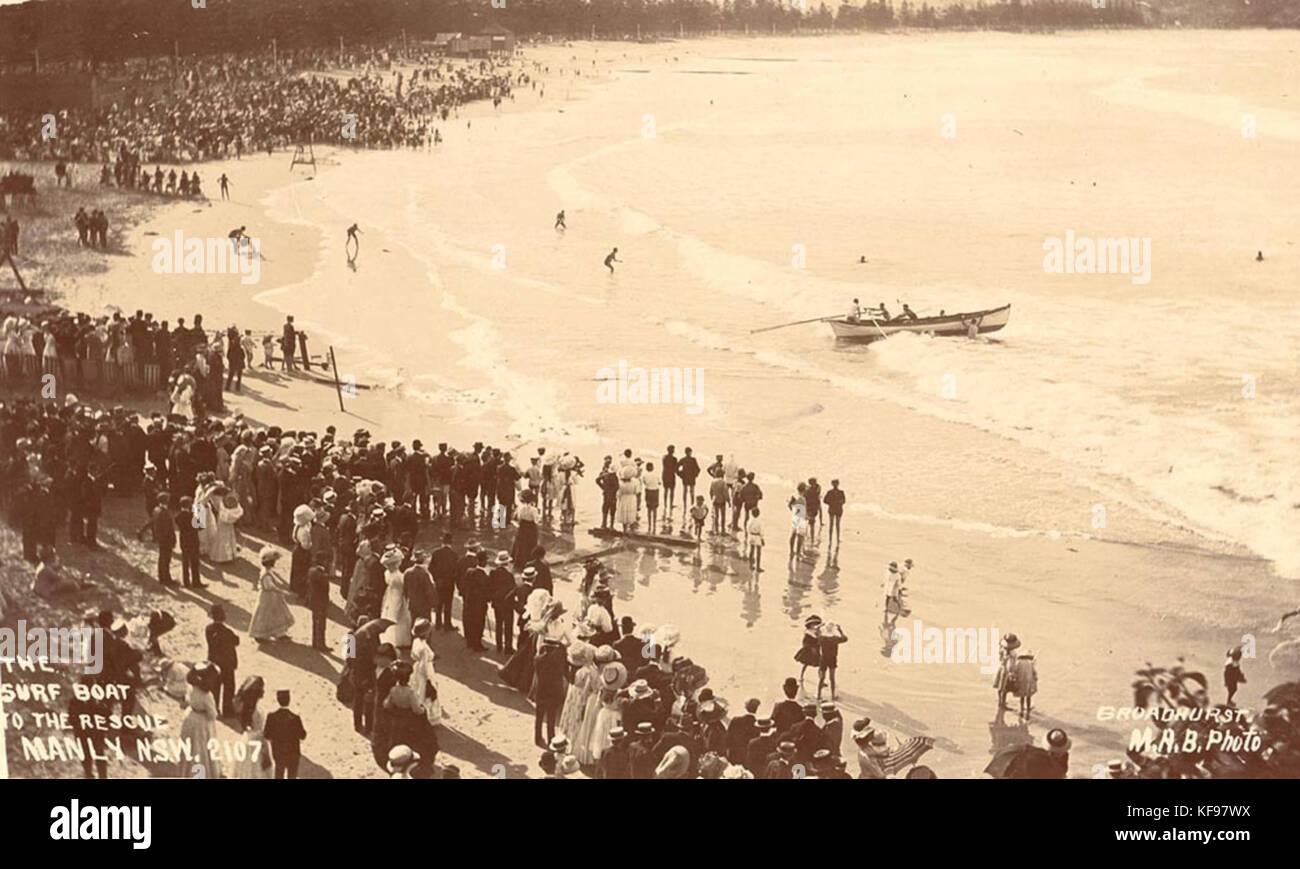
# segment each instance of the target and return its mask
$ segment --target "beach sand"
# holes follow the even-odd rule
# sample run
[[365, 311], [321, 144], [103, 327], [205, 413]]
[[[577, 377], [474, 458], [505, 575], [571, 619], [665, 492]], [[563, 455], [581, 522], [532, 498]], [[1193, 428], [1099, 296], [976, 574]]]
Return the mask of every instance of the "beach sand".
[[[763, 237], [754, 220], [715, 226], [706, 248], [668, 228], [676, 214], [655, 216], [588, 191], [668, 182], [637, 159], [620, 182], [600, 160], [639, 137], [644, 92], [622, 89], [648, 68], [688, 71], [728, 65], [725, 56], [785, 56], [798, 42], [721, 40], [656, 46], [624, 59], [621, 46], [589, 45], [547, 49], [556, 66], [569, 54], [598, 60], [599, 86], [548, 78], [545, 101], [525, 94], [498, 114], [479, 107], [471, 131], [452, 123], [437, 154], [317, 151], [317, 170], [288, 169], [286, 153], [204, 166], [210, 196], [222, 171], [232, 177], [232, 202], [166, 207], [131, 233], [126, 256], [66, 287], [64, 302], [74, 310], [141, 307], [167, 319], [202, 312], [207, 326], [276, 331], [287, 310], [309, 334], [313, 354], [334, 346], [341, 375], [364, 385], [341, 412], [329, 380], [247, 372], [243, 395], [226, 395], [230, 407], [254, 422], [349, 433], [362, 425], [384, 439], [491, 443], [527, 454], [537, 445], [573, 449], [586, 461], [577, 534], [563, 548], [591, 549], [599, 458], [629, 446], [657, 462], [664, 443], [693, 444], [703, 466], [721, 451], [761, 470], [768, 544], [757, 582], [724, 540], [692, 553], [643, 546], [611, 558], [618, 614], [683, 629], [682, 652], [710, 670], [711, 686], [737, 709], [752, 694], [768, 709], [795, 665], [801, 621], [813, 611], [841, 623], [851, 640], [840, 655], [840, 706], [847, 721], [866, 715], [898, 736], [931, 735], [937, 746], [924, 760], [942, 776], [978, 776], [993, 751], [1063, 726], [1073, 738], [1072, 773], [1080, 776], [1124, 753], [1130, 727], [1097, 721], [1097, 707], [1130, 703], [1133, 671], [1147, 662], [1168, 666], [1180, 657], [1207, 674], [1216, 697], [1223, 652], [1250, 633], [1261, 638], [1294, 593], [1269, 562], [1114, 482], [1110, 495], [1055, 453], [955, 419], [926, 415], [832, 363], [800, 356], [799, 345], [829, 345], [824, 332], [762, 345], [747, 329], [795, 317], [778, 300], [746, 298], [746, 284], [771, 276], [734, 260], [708, 264], [733, 236], [738, 250]], [[914, 557], [909, 604], [925, 627], [990, 628], [1016, 632], [1037, 654], [1041, 690], [1028, 725], [996, 716], [991, 677], [972, 664], [898, 664], [885, 655], [879, 627], [884, 564]], [[441, 637], [438, 649], [451, 720], [462, 736], [443, 747], [470, 774], [521, 774], [536, 761], [526, 703], [493, 681], [487, 663], [465, 660], [456, 637]], [[306, 756], [332, 776], [374, 774], [367, 748], [331, 695], [338, 662], [296, 646], [264, 654], [268, 676], [292, 681], [309, 716]], [[786, 570], [782, 504], [795, 479], [843, 477], [851, 506], [836, 570], [822, 553], [816, 563]], [[595, 370], [619, 361], [705, 368], [709, 401], [707, 412], [591, 404]], [[232, 275], [157, 275], [148, 267], [151, 241], [175, 233], [219, 237], [243, 224], [265, 255], [255, 287]], [[920, 253], [934, 230], [921, 214], [894, 226], [903, 240], [863, 299], [915, 267], [933, 297], [946, 271]], [[867, 39], [874, 51], [906, 54], [909, 75], [971, 48], [964, 35]], [[1250, 660], [1239, 704], [1250, 705], [1284, 676]], [[978, 259], [977, 212], [947, 230], [944, 239], [964, 239], [952, 256]], [[172, 643], [197, 657], [202, 612], [187, 606]], [[243, 576], [207, 590], [248, 611], [253, 599]], [[346, 265], [343, 228], [355, 220], [364, 231], [355, 271]], [[1049, 45], [1029, 37], [995, 37], [1000, 49], [1020, 57]], [[613, 242], [622, 244], [627, 264], [609, 281], [598, 263]], [[699, 135], [692, 119], [659, 117], [660, 137]], [[847, 274], [821, 275], [845, 291], [810, 303], [838, 309], [852, 290]], [[726, 75], [683, 77], [684, 88], [707, 78], [721, 101], [734, 93]], [[788, 258], [791, 234], [769, 229], [772, 258]], [[549, 222], [561, 206], [569, 211], [569, 232], [558, 239]], [[626, 129], [616, 143], [600, 121], [614, 111]], [[1091, 508], [1109, 505], [1107, 529], [1090, 528]], [[503, 244], [508, 269], [494, 269], [495, 243]], [[299, 608], [295, 639], [306, 640], [306, 617]], [[685, 90], [704, 115], [706, 92]], [[829, 55], [860, 43], [830, 39]], [[135, 553], [136, 571], [149, 571], [147, 553]], [[1112, 76], [1087, 74], [1089, 90]], [[728, 136], [725, 120], [708, 134]]]

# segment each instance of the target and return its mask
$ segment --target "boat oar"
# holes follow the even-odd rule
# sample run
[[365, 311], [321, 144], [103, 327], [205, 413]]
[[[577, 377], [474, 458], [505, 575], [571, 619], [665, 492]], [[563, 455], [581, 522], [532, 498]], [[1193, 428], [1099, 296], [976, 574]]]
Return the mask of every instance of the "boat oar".
[[751, 330], [749, 334], [754, 334], [807, 323], [820, 322], [836, 318], [836, 315], [830, 315], [821, 317], [781, 324], [774, 326]]
[[883, 339], [887, 339], [888, 336], [883, 330], [878, 323], [874, 318], [869, 318], [873, 324], [877, 329], [880, 333]]

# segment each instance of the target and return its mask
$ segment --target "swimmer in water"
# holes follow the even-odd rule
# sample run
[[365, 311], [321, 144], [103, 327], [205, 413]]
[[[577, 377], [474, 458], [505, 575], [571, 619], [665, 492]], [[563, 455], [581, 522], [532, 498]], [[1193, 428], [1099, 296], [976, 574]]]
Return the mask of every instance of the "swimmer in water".
[[614, 247], [604, 260], [604, 265], [609, 268], [611, 275], [615, 271], [613, 263], [617, 262], [621, 263], [622, 261], [617, 258], [618, 248]]
[[556, 230], [563, 231], [567, 229], [565, 218], [565, 212], [562, 210], [556, 215], [554, 227]]
[[359, 251], [359, 240], [358, 235], [360, 231], [357, 224], [353, 223], [347, 230], [347, 236], [345, 244], [345, 249], [350, 249], [351, 252], [348, 257], [350, 263]]

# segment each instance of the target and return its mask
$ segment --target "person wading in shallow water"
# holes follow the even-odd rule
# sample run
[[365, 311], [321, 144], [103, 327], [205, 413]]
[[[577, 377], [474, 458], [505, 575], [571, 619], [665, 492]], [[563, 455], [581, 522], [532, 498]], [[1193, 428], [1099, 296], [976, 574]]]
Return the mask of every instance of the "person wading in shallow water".
[[604, 264], [609, 270], [612, 275], [615, 270], [613, 264], [616, 262], [621, 263], [622, 261], [617, 258], [618, 248], [614, 247], [604, 260]]
[[560, 210], [556, 215], [554, 227], [557, 231], [565, 231], [567, 228], [564, 210]]

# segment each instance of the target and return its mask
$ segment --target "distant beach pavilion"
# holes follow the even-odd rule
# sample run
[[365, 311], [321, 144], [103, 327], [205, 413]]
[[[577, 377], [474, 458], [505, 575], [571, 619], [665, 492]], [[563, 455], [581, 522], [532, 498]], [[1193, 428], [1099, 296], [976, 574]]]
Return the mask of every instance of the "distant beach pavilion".
[[484, 58], [496, 53], [513, 54], [516, 40], [513, 32], [501, 25], [490, 25], [476, 34], [470, 35], [462, 33], [440, 33], [435, 35], [434, 49], [446, 55], [468, 58]]
[[513, 55], [516, 40], [513, 32], [501, 25], [493, 24], [482, 29], [478, 35], [489, 40], [489, 51], [493, 53], [502, 52]]
[[436, 34], [432, 44], [435, 51], [443, 55], [448, 55], [453, 53], [453, 47], [464, 35], [459, 32], [444, 32]]

